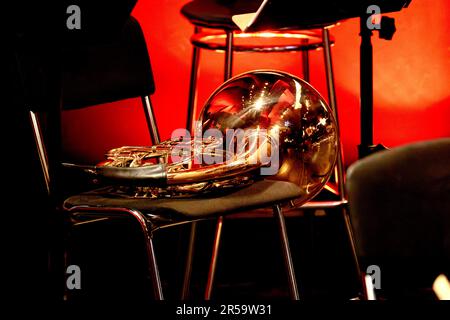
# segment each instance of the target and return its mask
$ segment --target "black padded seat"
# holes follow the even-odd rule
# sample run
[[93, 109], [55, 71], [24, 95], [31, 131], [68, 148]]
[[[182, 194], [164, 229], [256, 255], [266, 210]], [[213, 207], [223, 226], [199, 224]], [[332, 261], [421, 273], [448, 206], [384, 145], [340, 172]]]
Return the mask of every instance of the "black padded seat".
[[153, 199], [126, 198], [109, 194], [110, 187], [99, 189], [73, 196], [67, 199], [63, 205], [67, 208], [71, 208], [75, 206], [106, 207], [120, 207], [136, 209], [145, 214], [156, 214], [173, 218], [198, 219], [220, 214], [227, 214], [250, 209], [268, 206], [297, 198], [302, 195], [300, 187], [290, 182], [270, 180], [260, 180], [249, 186], [217, 195], [206, 197], [203, 194], [202, 197], [181, 198]]
[[209, 28], [214, 28], [238, 30], [238, 28], [232, 20], [232, 16], [238, 14], [242, 14], [256, 11], [262, 2], [261, 0], [249, 0], [245, 1], [229, 0], [209, 1], [211, 0], [196, 0], [188, 3], [182, 7], [181, 12], [190, 22], [196, 25]]

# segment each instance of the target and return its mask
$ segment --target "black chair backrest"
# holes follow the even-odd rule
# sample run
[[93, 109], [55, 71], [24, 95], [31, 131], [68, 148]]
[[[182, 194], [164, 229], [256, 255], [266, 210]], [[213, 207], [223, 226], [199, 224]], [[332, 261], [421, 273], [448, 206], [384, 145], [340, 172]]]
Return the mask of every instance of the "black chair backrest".
[[65, 48], [64, 53], [62, 80], [63, 109], [73, 109], [130, 98], [151, 95], [155, 90], [155, 86], [149, 57], [143, 32], [137, 20], [131, 16], [117, 37], [104, 42]]
[[417, 142], [372, 155], [359, 161], [351, 166], [347, 173], [347, 187], [349, 196], [350, 212], [355, 233], [357, 249], [363, 271], [369, 265], [375, 264], [381, 268], [383, 289], [393, 288], [405, 290], [409, 287], [431, 286], [438, 273], [450, 270], [450, 138], [444, 138], [429, 141]]
[[155, 91], [155, 87], [150, 60], [143, 32], [137, 20], [130, 16], [119, 31], [105, 33], [104, 36], [100, 36], [72, 39], [73, 41], [65, 39], [47, 38], [42, 42], [29, 33], [22, 36], [18, 35], [15, 44], [15, 49], [17, 62], [23, 89], [23, 94], [26, 107], [34, 111], [49, 111], [55, 93], [52, 85], [55, 75], [55, 70], [61, 74], [61, 93], [63, 109], [75, 109], [124, 99], [150, 95]]
[[[31, 32], [11, 34], [11, 47], [13, 54], [14, 75], [18, 79], [17, 99], [26, 112], [43, 112], [47, 115], [42, 118], [45, 129], [44, 135], [50, 137], [47, 142], [41, 141], [48, 151], [48, 156], [40, 154], [41, 161], [45, 162], [45, 158], [49, 159], [51, 168], [57, 169], [61, 160], [61, 124], [60, 113], [61, 109], [76, 109], [124, 99], [147, 96], [154, 92], [155, 86], [149, 57], [144, 36], [139, 23], [133, 18], [129, 16], [124, 25], [101, 36], [97, 33], [98, 29], [93, 29], [93, 36], [68, 39], [55, 36], [37, 37], [35, 33]], [[58, 185], [55, 181], [60, 173], [50, 172], [52, 186]], [[56, 186], [52, 192], [61, 188]]]
[[[9, 1], [4, 10], [5, 14], [2, 18], [6, 32], [18, 35], [27, 35], [29, 41], [35, 40], [40, 44], [53, 42], [97, 41], [113, 35], [120, 31], [130, 15], [138, 0], [119, 0], [115, 1], [107, 0], [70, 0], [48, 1], [18, 1]], [[74, 5], [79, 9], [79, 29], [75, 30], [68, 27], [68, 22], [74, 21], [70, 18], [75, 14]]]

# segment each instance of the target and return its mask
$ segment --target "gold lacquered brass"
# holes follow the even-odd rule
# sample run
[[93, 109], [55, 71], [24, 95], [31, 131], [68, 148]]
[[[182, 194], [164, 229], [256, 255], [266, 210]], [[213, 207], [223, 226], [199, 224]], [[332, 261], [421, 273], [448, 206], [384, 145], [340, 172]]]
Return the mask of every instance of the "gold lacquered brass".
[[[184, 196], [214, 190], [247, 185], [260, 178], [282, 180], [294, 183], [301, 187], [304, 195], [297, 200], [297, 204], [307, 201], [322, 189], [333, 171], [338, 151], [336, 123], [331, 110], [319, 93], [306, 82], [287, 73], [269, 70], [261, 70], [244, 73], [229, 80], [223, 84], [213, 93], [205, 104], [198, 120], [198, 134], [191, 138], [175, 138], [150, 147], [124, 147], [111, 150], [107, 154], [107, 160], [100, 165], [108, 167], [132, 167], [136, 168], [155, 165], [160, 162], [165, 171], [164, 184], [152, 183], [152, 176], [145, 185], [133, 186], [133, 192], [129, 192], [131, 186], [121, 187], [133, 196], [163, 197], [168, 196]], [[225, 160], [206, 163], [198, 160], [206, 157]], [[244, 142], [240, 150], [236, 144], [237, 138]], [[174, 161], [174, 155], [180, 156]]]

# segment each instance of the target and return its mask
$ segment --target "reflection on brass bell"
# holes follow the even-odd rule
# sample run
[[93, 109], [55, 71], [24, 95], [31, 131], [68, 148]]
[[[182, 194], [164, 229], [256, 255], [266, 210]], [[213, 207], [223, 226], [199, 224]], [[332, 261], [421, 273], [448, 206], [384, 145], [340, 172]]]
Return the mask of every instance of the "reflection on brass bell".
[[245, 186], [260, 178], [282, 180], [294, 183], [301, 187], [303, 194], [295, 203], [300, 204], [310, 199], [321, 190], [332, 174], [338, 151], [336, 122], [328, 105], [318, 92], [306, 82], [285, 72], [266, 70], [257, 70], [236, 76], [219, 86], [206, 102], [198, 119], [195, 133], [173, 138], [152, 147], [121, 147], [107, 152], [107, 160], [90, 171], [113, 180], [116, 176], [117, 185], [134, 190], [128, 194], [136, 196], [144, 195], [151, 197], [188, 196], [232, 187]]

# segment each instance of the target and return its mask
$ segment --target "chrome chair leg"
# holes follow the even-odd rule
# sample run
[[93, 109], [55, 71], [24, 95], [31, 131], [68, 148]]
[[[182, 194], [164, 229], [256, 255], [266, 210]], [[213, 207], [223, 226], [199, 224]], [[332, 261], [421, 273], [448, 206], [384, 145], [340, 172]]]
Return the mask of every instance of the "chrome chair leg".
[[358, 277], [360, 277], [361, 273], [361, 271], [357, 254], [356, 247], [356, 243], [350, 219], [350, 217], [347, 210], [344, 208], [342, 211], [343, 213], [345, 225], [349, 240], [352, 252], [352, 256], [354, 260], [356, 269], [357, 269], [358, 273]]
[[142, 99], [142, 103], [147, 123], [148, 130], [150, 134], [153, 144], [157, 144], [160, 142], [160, 138], [158, 128], [156, 123], [156, 119], [154, 113], [150, 98], [149, 96], [143, 96]]
[[154, 296], [156, 300], [164, 300], [160, 276], [155, 254], [150, 227], [143, 214], [136, 210], [132, 210], [127, 208], [113, 207], [95, 207], [78, 206], [67, 209], [69, 215], [73, 213], [79, 213], [83, 215], [98, 215], [99, 213], [105, 216], [110, 216], [115, 213], [125, 213], [129, 215], [138, 222], [145, 239], [146, 252], [148, 260], [148, 271], [151, 278], [154, 291]]
[[185, 300], [189, 298], [190, 283], [192, 271], [193, 258], [194, 254], [195, 246], [195, 242], [197, 226], [197, 222], [192, 222], [191, 225], [189, 242], [186, 260], [185, 272], [184, 277], [182, 291], [181, 296], [181, 300]]
[[164, 300], [159, 272], [154, 251], [153, 242], [151, 236], [148, 234], [145, 235], [146, 239], [146, 247], [149, 260], [150, 268], [150, 273], [152, 277], [152, 280], [154, 289], [155, 299], [158, 300]]
[[373, 287], [372, 279], [370, 275], [367, 275], [363, 274], [365, 275], [361, 277], [361, 280], [363, 284], [363, 299], [366, 300], [372, 301], [373, 300], [377, 300], [374, 285]]
[[209, 300], [211, 299], [212, 289], [214, 281], [216, 271], [217, 259], [220, 243], [222, 230], [223, 220], [223, 216], [219, 216], [216, 226], [216, 231], [212, 255], [211, 259], [209, 272], [206, 286], [205, 295], [205, 300]]
[[353, 261], [357, 276], [357, 280], [359, 284], [359, 288], [363, 296], [365, 295], [365, 279], [361, 271], [359, 260], [357, 253], [356, 246], [356, 242], [349, 214], [348, 209], [344, 207], [342, 210], [342, 213], [345, 225], [346, 231], [350, 246]]
[[29, 114], [35, 140], [43, 174], [47, 192], [50, 196], [50, 182], [49, 165], [47, 152], [45, 146], [43, 135], [38, 115], [34, 112], [30, 110]]
[[137, 220], [141, 228], [141, 230], [145, 238], [146, 249], [147, 253], [149, 270], [149, 274], [151, 275], [155, 298], [157, 300], [164, 300], [162, 289], [161, 281], [159, 273], [159, 269], [156, 260], [152, 238], [152, 235], [147, 222], [140, 212], [135, 210], [131, 210], [125, 209], [129, 214]]
[[283, 255], [284, 253], [286, 267], [288, 275], [288, 278], [290, 293], [292, 300], [300, 300], [299, 295], [295, 273], [290, 249], [285, 221], [281, 208], [278, 204], [273, 207], [273, 212], [275, 217], [278, 221], [282, 243]]
[[[67, 229], [65, 233], [64, 241], [63, 246], [64, 246], [63, 251], [63, 267], [64, 275], [69, 266], [70, 262], [70, 245], [72, 226], [70, 222], [64, 227], [67, 228]], [[70, 299], [70, 290], [68, 289], [66, 276], [65, 278], [64, 276], [64, 281], [63, 286], [64, 284], [63, 293], [63, 301], [69, 301]]]

